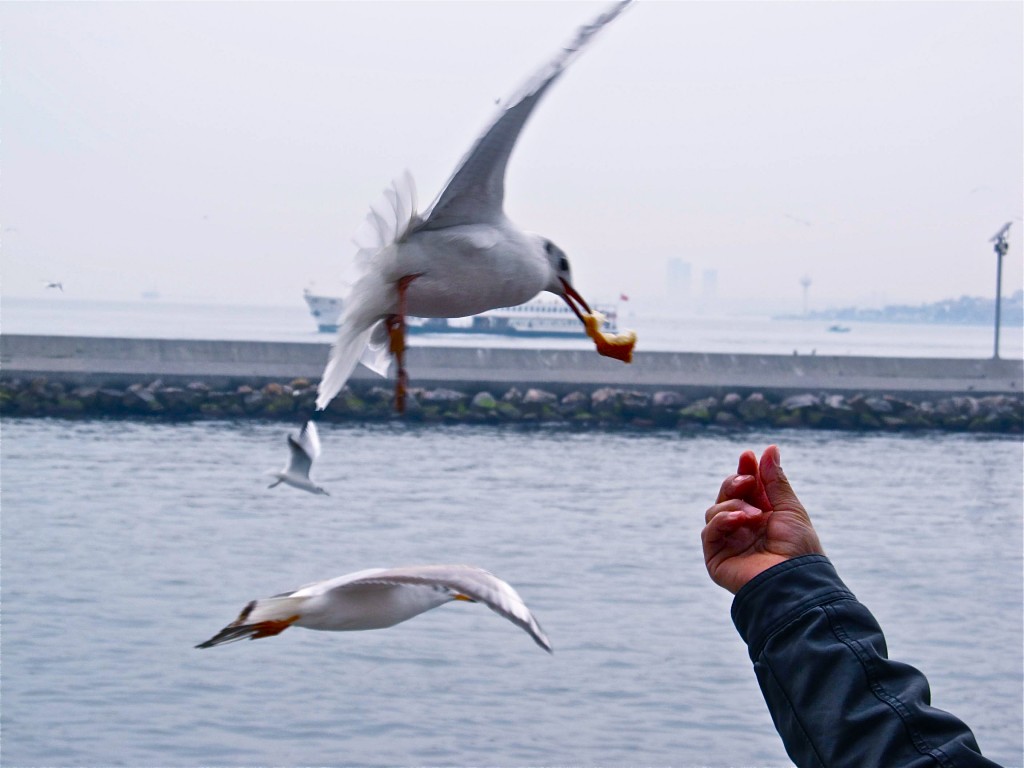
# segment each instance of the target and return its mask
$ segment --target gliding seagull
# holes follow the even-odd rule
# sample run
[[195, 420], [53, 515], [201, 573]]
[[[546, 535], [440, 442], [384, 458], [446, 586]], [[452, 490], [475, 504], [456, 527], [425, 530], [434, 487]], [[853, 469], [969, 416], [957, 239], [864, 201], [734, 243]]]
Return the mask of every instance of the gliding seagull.
[[195, 648], [206, 648], [246, 638], [255, 639], [276, 635], [291, 626], [330, 631], [357, 631], [390, 627], [453, 600], [483, 603], [497, 613], [523, 629], [546, 651], [552, 652], [550, 642], [520, 596], [509, 584], [480, 568], [464, 565], [424, 565], [389, 569], [373, 568], [310, 584], [292, 592], [249, 602], [235, 621]]
[[290, 454], [289, 462], [281, 471], [268, 473], [278, 479], [267, 488], [273, 488], [282, 483], [316, 494], [329, 495], [327, 491], [313, 483], [309, 478], [309, 474], [313, 461], [320, 455], [321, 449], [318, 433], [315, 422], [307, 421], [297, 437], [290, 433], [287, 438]]
[[600, 333], [600, 321], [573, 286], [567, 254], [547, 238], [521, 230], [506, 217], [503, 208], [505, 170], [517, 138], [539, 100], [600, 29], [617, 17], [631, 1], [623, 0], [585, 26], [509, 100], [502, 101], [496, 117], [464, 157], [433, 205], [423, 214], [417, 214], [414, 183], [408, 171], [385, 191], [386, 204], [372, 208], [357, 238], [356, 268], [362, 272], [345, 299], [337, 336], [318, 389], [317, 408], [323, 410], [338, 393], [360, 360], [381, 375], [387, 370], [389, 352], [397, 360], [396, 409], [402, 412], [407, 378], [404, 366], [405, 315], [444, 318], [474, 315], [490, 309], [524, 303], [542, 291], [551, 291], [566, 301], [597, 345], [598, 353], [630, 362], [636, 334], [611, 337]]

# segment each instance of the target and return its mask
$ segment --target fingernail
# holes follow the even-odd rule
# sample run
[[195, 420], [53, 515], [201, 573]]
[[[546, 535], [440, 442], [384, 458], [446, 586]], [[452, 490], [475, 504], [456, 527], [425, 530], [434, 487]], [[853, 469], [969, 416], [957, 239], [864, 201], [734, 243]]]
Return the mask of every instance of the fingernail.
[[773, 462], [776, 466], [781, 467], [781, 455], [778, 446], [772, 446], [773, 452]]

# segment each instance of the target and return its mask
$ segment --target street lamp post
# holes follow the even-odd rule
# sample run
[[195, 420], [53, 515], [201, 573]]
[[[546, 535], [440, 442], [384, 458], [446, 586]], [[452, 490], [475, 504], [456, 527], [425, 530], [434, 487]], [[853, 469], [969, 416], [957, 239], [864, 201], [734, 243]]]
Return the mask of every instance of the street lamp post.
[[994, 249], [997, 256], [997, 281], [995, 303], [994, 359], [999, 359], [999, 339], [1001, 315], [1001, 282], [1003, 258], [1008, 251], [1007, 234], [1012, 222], [1007, 222], [990, 240], [994, 245]]

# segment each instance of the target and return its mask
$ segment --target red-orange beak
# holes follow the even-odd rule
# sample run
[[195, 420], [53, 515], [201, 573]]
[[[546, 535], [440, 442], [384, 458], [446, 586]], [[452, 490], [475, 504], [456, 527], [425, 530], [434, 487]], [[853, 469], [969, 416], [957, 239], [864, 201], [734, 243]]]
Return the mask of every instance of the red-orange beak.
[[588, 304], [578, 292], [565, 279], [559, 278], [563, 288], [563, 293], [560, 295], [577, 317], [585, 324], [584, 313], [591, 314], [591, 310]]

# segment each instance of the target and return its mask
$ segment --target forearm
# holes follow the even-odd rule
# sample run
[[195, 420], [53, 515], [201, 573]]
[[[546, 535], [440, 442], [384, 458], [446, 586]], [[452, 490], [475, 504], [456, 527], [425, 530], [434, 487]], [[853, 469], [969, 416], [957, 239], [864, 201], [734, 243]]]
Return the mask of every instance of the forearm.
[[911, 666], [889, 660], [882, 631], [870, 612], [849, 592], [826, 557], [815, 555], [792, 559], [760, 574], [739, 591], [733, 605], [733, 620], [748, 646], [755, 671], [773, 719], [791, 758], [800, 766], [988, 766], [995, 765], [981, 756], [970, 728], [952, 715], [931, 707], [928, 684], [923, 674]]

